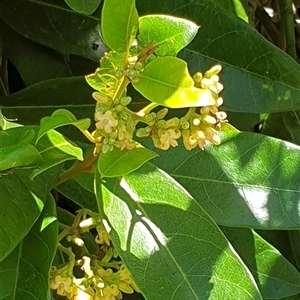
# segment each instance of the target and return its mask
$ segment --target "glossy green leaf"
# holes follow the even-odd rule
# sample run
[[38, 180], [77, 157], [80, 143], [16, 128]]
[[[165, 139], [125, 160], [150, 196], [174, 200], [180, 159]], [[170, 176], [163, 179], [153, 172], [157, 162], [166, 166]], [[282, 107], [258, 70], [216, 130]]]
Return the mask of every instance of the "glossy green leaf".
[[264, 299], [276, 299], [300, 293], [300, 274], [294, 266], [285, 258], [280, 253], [280, 252], [268, 243], [255, 232], [247, 229], [222, 228], [223, 232], [231, 243], [241, 258], [253, 275]]
[[56, 250], [57, 243], [58, 225], [56, 214], [56, 206], [53, 197], [49, 194], [44, 208], [37, 221], [30, 231], [17, 247], [0, 264], [0, 280], [1, 284], [0, 295], [0, 299], [19, 300], [19, 299], [26, 300], [39, 299], [50, 300], [49, 279], [49, 273]]
[[122, 259], [133, 275], [136, 282], [146, 299], [150, 300], [171, 299], [177, 300], [188, 299], [204, 299], [219, 300], [221, 294], [223, 300], [242, 299], [262, 299], [254, 280], [239, 258], [228, 243], [224, 236], [214, 222], [194, 199], [175, 181], [165, 173], [150, 164], [145, 164], [140, 169], [125, 176], [121, 179], [107, 179], [101, 182], [99, 173], [95, 175], [95, 189], [100, 212], [109, 223], [112, 240]]
[[54, 112], [50, 117], [44, 117], [41, 121], [41, 125], [36, 142], [38, 142], [40, 138], [50, 130], [53, 129], [63, 126], [68, 125], [72, 125], [83, 131], [88, 129], [91, 123], [91, 120], [87, 118], [85, 119], [77, 120], [75, 116], [69, 111], [64, 109], [59, 109]]
[[98, 160], [98, 170], [102, 177], [116, 177], [125, 175], [133, 171], [138, 169], [143, 164], [157, 156], [155, 152], [149, 150], [141, 146], [137, 146], [137, 147], [131, 150], [126, 150], [128, 149], [121, 150], [115, 147], [113, 150], [107, 153], [102, 153]]
[[139, 18], [139, 28], [138, 43], [142, 48], [147, 46], [151, 42], [153, 42], [157, 48], [155, 52], [158, 56], [164, 56], [168, 55], [172, 56], [176, 56], [178, 52], [189, 44], [196, 35], [199, 28], [196, 24], [188, 20], [180, 18], [170, 16], [166, 15], [147, 15]]
[[29, 178], [32, 170], [12, 170], [7, 173], [0, 174], [0, 188], [1, 192], [0, 203], [1, 210], [0, 211], [0, 261], [7, 257], [28, 233], [38, 218], [44, 207], [45, 202], [49, 192], [56, 180], [60, 168], [56, 168], [37, 177], [33, 181]]
[[17, 128], [4, 131], [0, 131], [0, 138], [1, 142], [0, 149], [0, 171], [1, 171], [17, 167], [22, 167], [35, 166], [43, 160], [37, 149], [30, 143], [34, 143], [35, 133], [34, 129], [25, 127]]
[[210, 91], [194, 87], [194, 82], [188, 71], [186, 62], [175, 57], [161, 57], [154, 60], [148, 64], [140, 75], [138, 83], [133, 83], [134, 88], [149, 100], [158, 104], [172, 108], [194, 107], [203, 106], [214, 105], [215, 101]]
[[122, 1], [116, 0], [105, 0], [102, 11], [101, 27], [102, 35], [104, 39], [106, 45], [111, 49], [117, 52], [127, 53], [136, 36], [138, 28], [138, 14], [135, 5], [135, 0], [126, 0]]
[[[97, 62], [107, 49], [103, 44], [98, 28], [99, 19], [92, 16], [84, 16], [73, 11], [63, 1], [49, 0], [35, 1], [27, 0], [23, 1], [15, 0], [2, 0], [0, 3], [0, 17], [11, 27], [17, 32], [23, 36], [36, 42], [58, 51], [66, 55], [73, 54], [88, 58]], [[72, 31], [77, 34], [71, 34]], [[88, 3], [92, 1], [84, 1]]]
[[224, 102], [223, 109], [237, 112], [268, 113], [300, 109], [300, 76], [295, 75], [300, 73], [300, 65], [288, 55], [267, 41], [251, 26], [239, 18], [213, 3], [213, 1], [160, 0], [148, 1], [136, 0], [140, 15], [152, 13], [169, 13], [173, 15], [186, 18], [202, 26], [194, 40], [178, 55], [188, 62], [191, 74], [200, 71], [204, 72], [213, 65], [220, 64], [224, 67], [220, 75], [220, 82], [225, 86], [222, 95]]
[[0, 171], [1, 171], [17, 167], [35, 166], [42, 161], [42, 157], [38, 151], [33, 145], [20, 143], [15, 145], [0, 148]]
[[41, 118], [51, 114], [58, 108], [65, 108], [71, 111], [78, 117], [82, 118], [93, 115], [95, 110], [95, 100], [91, 97], [93, 90], [86, 82], [83, 76], [79, 77], [58, 79], [48, 80], [31, 86], [17, 93], [4, 97], [0, 97], [0, 106], [5, 116], [11, 119], [17, 118], [21, 124], [39, 124]]
[[87, 1], [83, 0], [65, 0], [66, 4], [73, 10], [79, 13], [88, 15], [92, 14], [96, 10], [99, 5], [101, 1], [102, 0], [91, 0]]
[[204, 152], [197, 148], [190, 152], [181, 146], [170, 149], [166, 152], [159, 150], [155, 150], [160, 156], [153, 161], [157, 166], [162, 168], [188, 190], [218, 224], [226, 226], [274, 229], [300, 229], [299, 211], [300, 191], [300, 147], [283, 141], [258, 134], [250, 133], [223, 133], [221, 146], [206, 145]]
[[38, 168], [33, 171], [31, 178], [33, 178], [38, 175], [47, 170], [59, 164], [68, 160], [78, 160], [83, 161], [83, 153], [81, 149], [61, 134], [54, 130], [49, 130], [42, 138], [37, 145], [37, 149], [38, 149], [44, 161], [38, 164]]

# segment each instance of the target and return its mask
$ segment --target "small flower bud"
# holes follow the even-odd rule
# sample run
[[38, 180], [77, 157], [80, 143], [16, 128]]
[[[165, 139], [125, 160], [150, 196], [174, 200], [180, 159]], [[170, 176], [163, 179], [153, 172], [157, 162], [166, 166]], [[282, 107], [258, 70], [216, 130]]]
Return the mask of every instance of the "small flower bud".
[[207, 71], [206, 71], [204, 76], [205, 78], [209, 78], [213, 75], [215, 75], [219, 74], [222, 69], [221, 65], [216, 65], [214, 66], [210, 69]]
[[79, 225], [80, 228], [88, 228], [97, 224], [97, 222], [95, 218], [89, 218], [87, 219], [86, 219], [80, 222]]
[[209, 115], [206, 115], [203, 119], [202, 117], [202, 121], [206, 123], [207, 124], [213, 125], [216, 124], [216, 119], [213, 117]]
[[192, 122], [193, 125], [195, 126], [199, 126], [201, 122], [199, 118], [194, 118]]
[[109, 152], [110, 150], [110, 146], [107, 144], [103, 144], [102, 147], [102, 151], [104, 154]]
[[134, 84], [138, 83], [139, 79], [139, 78], [136, 77], [131, 80], [133, 84]]
[[121, 79], [124, 75], [124, 70], [119, 69], [119, 70], [116, 71], [115, 75], [117, 79]]
[[124, 105], [122, 106], [127, 106], [132, 100], [132, 98], [128, 96], [124, 97], [123, 96], [120, 100], [120, 104]]
[[142, 70], [143, 66], [144, 65], [140, 62], [138, 62], [134, 65], [134, 69], [140, 71]]
[[181, 121], [181, 125], [182, 129], [189, 129], [190, 125], [191, 124], [187, 121], [183, 121], [182, 123]]
[[118, 112], [121, 112], [124, 108], [124, 106], [120, 104], [119, 104], [115, 106], [115, 110]]
[[203, 77], [202, 73], [198, 72], [195, 74], [194, 73], [193, 80], [195, 83], [200, 83]]
[[160, 120], [157, 122], [157, 126], [160, 128], [166, 128], [166, 121], [164, 120]]
[[180, 123], [179, 119], [176, 117], [173, 118], [168, 120], [167, 119], [166, 126], [169, 127], [178, 127]]
[[155, 117], [159, 120], [162, 119], [167, 115], [168, 111], [168, 109], [166, 108], [165, 108], [161, 109], [161, 110], [157, 112], [157, 116]]

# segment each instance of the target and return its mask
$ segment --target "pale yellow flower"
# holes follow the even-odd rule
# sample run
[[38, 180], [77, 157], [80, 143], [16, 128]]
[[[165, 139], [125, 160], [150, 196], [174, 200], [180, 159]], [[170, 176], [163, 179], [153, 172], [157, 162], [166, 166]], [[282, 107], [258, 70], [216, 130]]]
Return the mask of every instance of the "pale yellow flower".
[[96, 126], [97, 129], [103, 129], [107, 134], [111, 133], [118, 124], [118, 120], [117, 120], [113, 117], [112, 112], [108, 110], [103, 115], [103, 113], [98, 111], [98, 112], [95, 113], [95, 120], [97, 121]]

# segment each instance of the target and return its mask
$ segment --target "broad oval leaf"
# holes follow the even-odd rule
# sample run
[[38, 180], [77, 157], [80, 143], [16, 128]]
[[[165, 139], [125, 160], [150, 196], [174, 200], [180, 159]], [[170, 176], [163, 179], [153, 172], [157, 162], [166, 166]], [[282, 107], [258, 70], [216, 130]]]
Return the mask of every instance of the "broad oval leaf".
[[189, 44], [197, 34], [199, 27], [194, 23], [188, 20], [171, 16], [165, 15], [147, 15], [139, 18], [139, 28], [138, 43], [142, 48], [147, 46], [150, 42], [154, 42], [154, 43], [157, 48], [154, 52], [159, 56], [176, 56], [178, 52]]
[[189, 299], [204, 299], [219, 300], [222, 294], [222, 300], [243, 299], [262, 299], [253, 278], [215, 223], [195, 200], [175, 181], [165, 173], [148, 163], [143, 166], [138, 170], [127, 175], [120, 180], [116, 179], [106, 179], [101, 182], [99, 174], [95, 174], [95, 188], [100, 214], [108, 221], [113, 242], [122, 259], [132, 273], [137, 284], [146, 299], [151, 300], [159, 300], [172, 299], [176, 300]]
[[297, 270], [280, 252], [267, 242], [255, 232], [249, 229], [233, 228], [227, 228], [223, 227], [222, 230], [237, 252], [253, 275], [264, 299], [277, 299], [291, 295], [300, 293], [300, 274]]
[[92, 14], [97, 8], [101, 2], [101, 0], [87, 0], [89, 1], [81, 0], [64, 0], [68, 6], [76, 12], [88, 15]]
[[138, 28], [138, 14], [135, 5], [135, 0], [125, 0], [121, 1], [117, 0], [105, 0], [102, 11], [101, 27], [102, 35], [104, 39], [106, 45], [111, 49], [117, 52], [128, 53], [130, 47], [136, 36]]
[[[100, 57], [108, 50], [104, 45], [98, 29], [99, 19], [92, 16], [84, 16], [77, 13], [72, 10], [62, 1], [33, 1], [27, 0], [23, 1], [15, 0], [2, 0], [0, 3], [0, 18], [21, 35], [38, 43], [46, 46], [66, 55], [73, 54], [93, 60], [98, 62]], [[91, 0], [83, 2], [88, 3], [92, 1]], [[76, 34], [71, 34], [73, 30]]]
[[172, 108], [197, 107], [202, 106], [215, 105], [215, 101], [209, 89], [202, 89], [194, 87], [194, 82], [189, 73], [187, 67], [187, 63], [184, 61], [175, 57], [160, 57], [147, 64], [145, 68], [139, 77], [139, 81], [137, 83], [133, 83], [134, 88], [149, 100], [158, 104]]
[[0, 261], [4, 259], [21, 241], [28, 233], [39, 216], [44, 207], [45, 202], [49, 192], [52, 188], [55, 181], [61, 168], [58, 167], [37, 177], [33, 180], [30, 179], [31, 170], [12, 170], [5, 174], [0, 174], [0, 188], [1, 192], [0, 203], [1, 210], [0, 211]]
[[26, 236], [10, 255], [5, 258], [0, 264], [0, 280], [1, 284], [0, 295], [0, 299], [19, 300], [19, 299], [26, 300], [39, 299], [50, 300], [49, 279], [49, 273], [56, 250], [58, 230], [58, 224], [56, 216], [56, 206], [53, 197], [49, 194], [44, 208], [37, 221]]
[[176, 148], [169, 149], [167, 153], [160, 150], [154, 150], [160, 155], [153, 162], [167, 172], [189, 191], [193, 197], [197, 200], [218, 224], [226, 226], [259, 228], [264, 229], [300, 229], [300, 223], [300, 147], [284, 141], [254, 133], [222, 133], [220, 146], [207, 145], [204, 151], [195, 149], [188, 153], [182, 145]]
[[300, 71], [300, 66], [294, 59], [267, 41], [251, 26], [242, 20], [211, 1], [162, 0], [145, 1], [137, 0], [139, 14], [164, 13], [171, 13], [177, 16], [186, 18], [202, 25], [195, 39], [178, 55], [189, 63], [191, 74], [200, 71], [204, 72], [217, 62], [223, 66], [223, 71], [220, 75], [220, 81], [225, 86], [222, 95], [224, 99], [224, 109], [237, 112], [266, 113], [294, 110], [300, 109], [300, 76], [296, 76]]
[[91, 120], [87, 118], [85, 119], [77, 120], [75, 116], [69, 111], [64, 109], [57, 109], [50, 117], [46, 117], [42, 118], [41, 123], [40, 129], [36, 142], [37, 143], [42, 136], [46, 134], [49, 130], [57, 128], [62, 126], [69, 125], [73, 125], [82, 131], [87, 130], [91, 124]]
[[137, 145], [135, 149], [129, 150], [125, 149], [121, 150], [115, 147], [113, 150], [107, 153], [102, 153], [98, 160], [98, 170], [102, 177], [117, 177], [125, 175], [139, 168], [143, 164], [157, 156], [155, 152], [149, 150], [141, 146]]

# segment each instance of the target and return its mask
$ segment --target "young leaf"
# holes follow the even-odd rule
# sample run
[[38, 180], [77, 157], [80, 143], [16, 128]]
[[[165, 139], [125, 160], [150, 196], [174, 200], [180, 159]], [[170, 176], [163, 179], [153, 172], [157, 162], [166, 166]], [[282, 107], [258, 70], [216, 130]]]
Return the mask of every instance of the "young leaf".
[[154, 60], [148, 64], [140, 75], [138, 83], [133, 83], [134, 88], [138, 91], [145, 97], [151, 101], [161, 105], [173, 108], [195, 107], [202, 106], [215, 105], [215, 101], [210, 91], [194, 87], [194, 82], [189, 73], [187, 67], [187, 63], [184, 61], [175, 57], [161, 57]]
[[294, 266], [276, 249], [257, 234], [249, 229], [233, 228], [223, 228], [221, 229], [253, 275], [256, 281], [264, 299], [275, 299], [285, 297], [291, 295], [300, 293], [300, 274]]
[[50, 168], [68, 160], [74, 160], [76, 159], [82, 161], [83, 159], [83, 153], [81, 149], [68, 140], [68, 139], [58, 132], [54, 130], [50, 130], [42, 137], [37, 146], [37, 148], [42, 156], [43, 160], [42, 162], [38, 164], [38, 168], [34, 170], [31, 175], [31, 179], [38, 175]]
[[250, 133], [223, 133], [221, 137], [221, 144], [217, 146], [207, 145], [204, 151], [196, 149], [187, 154], [186, 149], [182, 146], [170, 149], [166, 153], [157, 149], [156, 151], [160, 156], [153, 161], [157, 166], [161, 167], [186, 188], [218, 224], [226, 226], [259, 228], [264, 229], [300, 229], [299, 211], [300, 197], [300, 147], [284, 141], [258, 134]]
[[37, 299], [50, 300], [49, 285], [49, 273], [56, 250], [57, 243], [58, 225], [56, 214], [56, 206], [53, 197], [49, 194], [43, 210], [39, 218], [30, 231], [17, 247], [0, 263], [0, 280], [1, 284], [0, 295], [0, 299], [8, 299], [15, 300], [20, 299], [24, 300]]
[[130, 47], [136, 37], [136, 35], [138, 28], [138, 15], [137, 11], [135, 7], [135, 0], [126, 0], [122, 1], [116, 0], [105, 0], [102, 11], [101, 27], [102, 35], [104, 39], [106, 45], [111, 49], [117, 52], [128, 53]]
[[83, 14], [88, 15], [92, 14], [96, 10], [99, 5], [101, 1], [102, 0], [91, 0], [87, 1], [83, 0], [65, 0], [66, 4], [72, 9], [77, 12]]
[[193, 39], [196, 35], [199, 28], [196, 24], [188, 20], [176, 17], [164, 15], [148, 15], [139, 18], [139, 31], [138, 40], [139, 46], [143, 48], [147, 46], [150, 42], [154, 42], [154, 43], [157, 48], [154, 52], [159, 56], [176, 56], [178, 52], [189, 44]]
[[222, 300], [243, 299], [262, 299], [254, 280], [215, 223], [202, 208], [180, 185], [164, 172], [148, 163], [138, 170], [127, 175], [120, 179], [106, 179], [101, 182], [99, 174], [95, 174], [95, 189], [100, 213], [108, 222], [113, 243], [122, 259], [133, 275], [136, 282], [146, 299], [153, 300], [178, 299], [206, 299], [219, 300], [222, 294]]
[[42, 118], [41, 123], [40, 130], [37, 137], [36, 144], [42, 136], [46, 134], [49, 130], [57, 128], [62, 126], [69, 125], [73, 125], [82, 131], [87, 130], [89, 127], [91, 122], [90, 119], [86, 118], [87, 119], [77, 120], [76, 118], [72, 113], [67, 110], [63, 109], [59, 109], [54, 112], [50, 117], [46, 117]]
[[56, 180], [58, 171], [62, 168], [57, 167], [37, 177], [33, 180], [29, 179], [31, 170], [13, 170], [6, 174], [0, 174], [0, 191], [1, 189], [0, 205], [1, 209], [0, 214], [0, 236], [4, 238], [0, 238], [0, 261], [2, 261], [21, 241], [29, 231], [38, 218], [44, 207], [44, 203], [53, 184]]
[[98, 160], [98, 170], [102, 177], [116, 177], [125, 175], [137, 169], [142, 165], [151, 159], [152, 159], [158, 155], [156, 153], [145, 148], [138, 145], [135, 149], [129, 150], [125, 149], [121, 150], [115, 147], [113, 150], [107, 153], [102, 153]]

